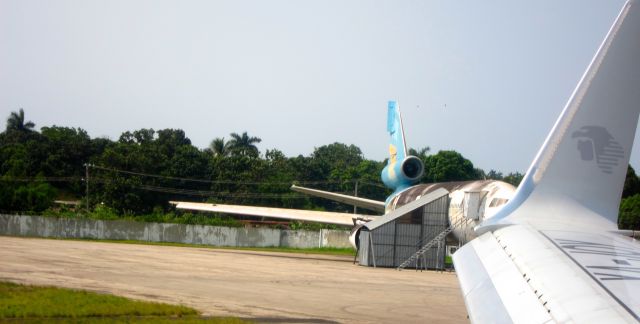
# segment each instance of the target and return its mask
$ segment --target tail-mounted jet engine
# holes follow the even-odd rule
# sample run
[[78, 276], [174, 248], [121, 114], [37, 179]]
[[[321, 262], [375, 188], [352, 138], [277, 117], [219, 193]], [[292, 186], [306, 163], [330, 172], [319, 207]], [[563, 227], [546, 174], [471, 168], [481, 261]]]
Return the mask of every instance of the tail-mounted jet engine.
[[382, 171], [381, 175], [383, 183], [388, 187], [397, 191], [405, 188], [420, 180], [424, 172], [424, 165], [421, 159], [415, 156], [408, 156], [399, 163], [390, 163]]
[[353, 248], [354, 247], [357, 251], [359, 248], [360, 243], [359, 236], [360, 232], [364, 224], [365, 223], [359, 223], [361, 224], [356, 224], [352, 229], [349, 236], [349, 241]]

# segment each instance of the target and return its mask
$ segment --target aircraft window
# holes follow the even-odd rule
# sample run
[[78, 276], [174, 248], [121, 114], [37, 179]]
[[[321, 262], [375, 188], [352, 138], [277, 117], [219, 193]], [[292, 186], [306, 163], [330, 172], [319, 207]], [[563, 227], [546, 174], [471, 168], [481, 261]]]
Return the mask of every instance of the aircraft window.
[[491, 202], [489, 206], [490, 207], [496, 207], [501, 206], [507, 203], [508, 201], [508, 199], [500, 198], [494, 198]]

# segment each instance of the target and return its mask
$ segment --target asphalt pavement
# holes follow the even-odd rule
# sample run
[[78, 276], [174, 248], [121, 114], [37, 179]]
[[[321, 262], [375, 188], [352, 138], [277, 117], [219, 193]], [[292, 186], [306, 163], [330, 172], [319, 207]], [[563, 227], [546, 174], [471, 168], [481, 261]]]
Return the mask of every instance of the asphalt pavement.
[[212, 316], [234, 316], [262, 322], [295, 323], [467, 323], [466, 311], [455, 273], [407, 270], [401, 271], [385, 268], [371, 268], [354, 265], [351, 257], [179, 247], [8, 237], [0, 237], [0, 280], [21, 283], [67, 287], [114, 294], [132, 298], [186, 305]]

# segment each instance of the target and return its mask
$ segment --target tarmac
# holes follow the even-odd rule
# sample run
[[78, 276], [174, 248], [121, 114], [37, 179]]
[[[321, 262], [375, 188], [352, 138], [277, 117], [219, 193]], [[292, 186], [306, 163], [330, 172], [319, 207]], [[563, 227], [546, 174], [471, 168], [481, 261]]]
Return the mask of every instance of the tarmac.
[[10, 237], [0, 237], [0, 280], [26, 284], [58, 286], [113, 294], [137, 299], [187, 305], [209, 316], [235, 316], [263, 323], [468, 323], [467, 315], [455, 273], [362, 267], [353, 264], [353, 257], [184, 247], [160, 246]]

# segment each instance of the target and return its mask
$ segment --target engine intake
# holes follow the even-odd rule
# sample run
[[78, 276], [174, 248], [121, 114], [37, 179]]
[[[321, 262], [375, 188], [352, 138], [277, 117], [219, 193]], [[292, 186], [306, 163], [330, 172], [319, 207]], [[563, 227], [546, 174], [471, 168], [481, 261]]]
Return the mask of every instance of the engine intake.
[[359, 249], [360, 242], [359, 237], [360, 232], [364, 224], [357, 224], [357, 225], [353, 227], [350, 233], [349, 237], [349, 241], [353, 247], [357, 250]]
[[411, 181], [415, 181], [419, 180], [422, 176], [424, 172], [424, 165], [422, 161], [418, 157], [412, 156], [408, 156], [402, 163], [401, 169], [403, 174], [407, 179]]
[[381, 176], [384, 184], [388, 187], [395, 190], [401, 190], [406, 187], [407, 187], [420, 180], [424, 172], [424, 164], [417, 156], [408, 156], [400, 162], [387, 165], [383, 170]]

